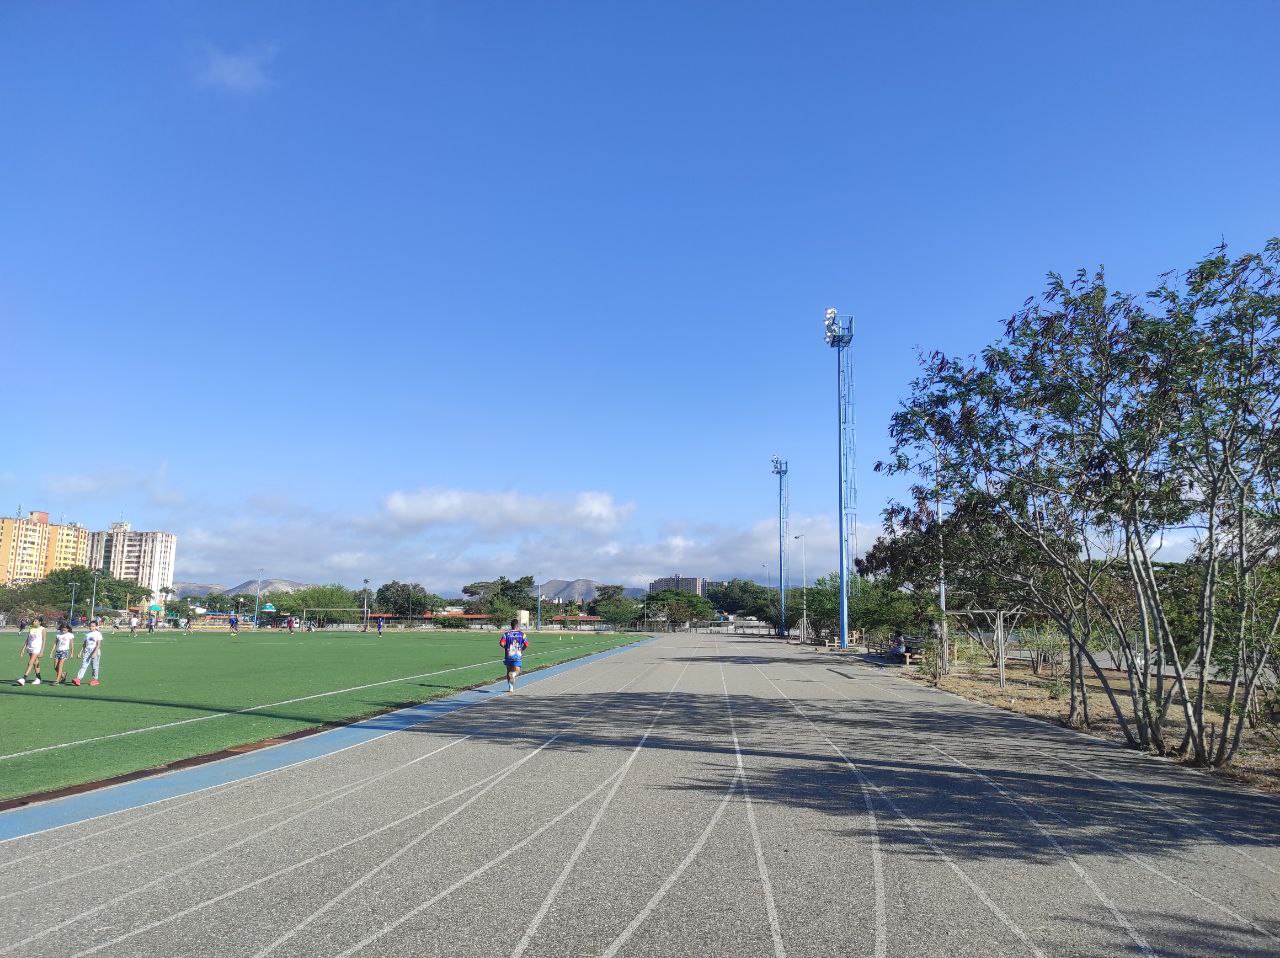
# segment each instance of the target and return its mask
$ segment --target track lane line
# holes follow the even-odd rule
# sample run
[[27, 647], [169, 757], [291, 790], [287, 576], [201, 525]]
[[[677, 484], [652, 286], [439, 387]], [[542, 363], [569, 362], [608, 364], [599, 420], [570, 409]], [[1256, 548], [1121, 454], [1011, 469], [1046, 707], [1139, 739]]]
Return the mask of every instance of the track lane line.
[[1037, 958], [1047, 958], [1046, 954], [1032, 942], [1026, 933], [955, 861], [934, 839], [900, 808], [884, 790], [870, 781], [839, 747], [825, 733], [810, 716], [783, 691], [763, 670], [753, 664], [787, 702], [800, 714], [840, 757], [861, 783], [872, 789], [883, 802], [928, 845], [933, 852], [944, 861], [986, 908]]
[[[504, 776], [533, 756], [530, 755], [440, 800], [301, 861], [285, 867], [253, 881], [244, 883], [218, 895], [132, 930], [111, 940], [76, 953], [72, 958], [81, 958], [155, 929], [277, 878], [383, 833], [481, 786], [500, 776]], [[553, 738], [558, 738], [575, 725], [589, 718], [591, 714], [603, 707], [603, 702], [588, 710], [559, 732]], [[608, 696], [617, 695], [640, 678], [655, 666], [649, 666]], [[589, 678], [551, 695], [562, 694], [587, 682]], [[549, 739], [537, 751], [549, 744]]]
[[[346, 787], [337, 794], [252, 834], [230, 845], [202, 856], [129, 891], [22, 940], [0, 948], [0, 954], [4, 954], [134, 896], [179, 874], [183, 874], [221, 855], [257, 840], [263, 836], [313, 812], [317, 808], [333, 803], [363, 788], [409, 767], [473, 736], [469, 734], [407, 762]], [[88, 954], [132, 937], [141, 932], [135, 931], [79, 954]], [[488, 781], [487, 777], [463, 789], [463, 793]], [[584, 683], [584, 680], [554, 694], [562, 694]], [[149, 925], [145, 930], [157, 927], [176, 916]]]
[[[785, 958], [786, 954], [782, 936], [776, 903], [763, 852], [761, 840], [736, 726], [736, 722], [728, 689], [722, 658], [719, 665], [723, 693], [730, 722], [730, 728], [736, 759], [737, 769], [740, 776], [757, 868], [762, 887], [774, 949], [775, 958]], [[881, 913], [877, 910], [877, 944], [883, 937], [879, 934]], [[877, 947], [876, 958], [883, 958], [883, 952]], [[876, 900], [882, 909], [883, 895]], [[719, 646], [717, 642], [717, 655], [719, 655]]]

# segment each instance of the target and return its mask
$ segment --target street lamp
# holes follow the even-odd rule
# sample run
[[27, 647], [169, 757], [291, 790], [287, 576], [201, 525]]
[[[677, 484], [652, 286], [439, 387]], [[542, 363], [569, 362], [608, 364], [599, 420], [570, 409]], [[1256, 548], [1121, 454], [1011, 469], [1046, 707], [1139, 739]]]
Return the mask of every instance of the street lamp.
[[257, 582], [257, 593], [255, 598], [254, 627], [255, 631], [258, 627], [261, 595], [263, 569], [259, 567]]
[[777, 456], [772, 456], [772, 472], [778, 476], [778, 516], [779, 556], [778, 560], [780, 603], [780, 620], [778, 628], [778, 636], [785, 637], [787, 633], [786, 623], [785, 568], [785, 540], [787, 529], [787, 505], [786, 498], [788, 463]]
[[368, 626], [368, 602], [369, 592], [368, 588], [370, 579], [366, 578], [363, 581], [364, 586], [362, 595], [363, 609], [363, 624], [362, 631], [367, 632]]
[[801, 542], [802, 554], [802, 601], [803, 605], [801, 634], [802, 640], [808, 637], [807, 614], [807, 568], [805, 544], [805, 534], [798, 534], [793, 537]]
[[96, 591], [101, 571], [99, 570], [94, 570], [93, 575], [93, 588], [91, 602], [90, 613], [89, 617], [91, 621], [96, 618]]
[[74, 615], [75, 599], [78, 586], [78, 582], [72, 580], [71, 585], [71, 601], [69, 613], [69, 626], [74, 629]]
[[852, 343], [854, 326], [852, 318], [841, 320], [836, 309], [832, 308], [825, 312], [824, 329], [825, 342], [837, 352], [838, 445], [839, 585], [839, 648], [848, 649], [848, 591], [850, 566], [849, 543], [850, 533], [856, 534], [855, 419]]

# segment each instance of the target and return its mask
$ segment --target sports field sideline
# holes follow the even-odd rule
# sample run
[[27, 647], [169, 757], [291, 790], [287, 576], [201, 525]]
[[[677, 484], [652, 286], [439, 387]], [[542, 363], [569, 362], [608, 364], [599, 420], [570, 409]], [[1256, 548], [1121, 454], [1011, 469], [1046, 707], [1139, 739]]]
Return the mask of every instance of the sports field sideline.
[[[0, 682], [0, 800], [90, 782], [327, 724], [348, 721], [399, 706], [427, 701], [466, 687], [497, 679], [503, 671], [497, 632], [389, 632], [383, 636], [347, 631], [290, 635], [282, 631], [240, 635], [162, 633], [106, 636], [100, 687], [52, 686], [52, 663], [46, 663], [44, 685], [19, 687], [11, 678]], [[572, 633], [534, 633], [525, 666], [530, 670], [635, 641], [632, 635]]]

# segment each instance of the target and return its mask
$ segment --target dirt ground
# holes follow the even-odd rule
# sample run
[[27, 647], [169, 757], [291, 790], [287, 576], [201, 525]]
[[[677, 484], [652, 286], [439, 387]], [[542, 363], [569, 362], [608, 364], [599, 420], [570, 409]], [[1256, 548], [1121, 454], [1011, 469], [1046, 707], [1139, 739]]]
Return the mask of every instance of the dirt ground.
[[[955, 664], [952, 674], [943, 678], [939, 687], [961, 696], [1056, 724], [1065, 725], [1070, 703], [1066, 676], [1058, 683], [1047, 675], [1034, 676], [1028, 662], [1010, 660], [1006, 667], [1006, 689], [999, 689], [995, 668], [984, 662], [968, 658]], [[1241, 746], [1230, 768], [1212, 771], [1216, 777], [1280, 795], [1280, 747], [1274, 726], [1270, 736], [1246, 727]], [[1081, 731], [1121, 743], [1125, 742], [1120, 726], [1097, 677], [1089, 673], [1088, 680], [1090, 727]], [[1122, 672], [1108, 672], [1108, 679], [1119, 697], [1128, 684]], [[932, 679], [916, 667], [903, 668], [903, 676], [912, 680], [933, 684]], [[1180, 723], [1169, 725], [1175, 742], [1182, 734]], [[1057, 684], [1062, 692], [1057, 698], [1050, 695], [1050, 688]], [[1126, 695], [1121, 701], [1122, 706], [1129, 707]]]

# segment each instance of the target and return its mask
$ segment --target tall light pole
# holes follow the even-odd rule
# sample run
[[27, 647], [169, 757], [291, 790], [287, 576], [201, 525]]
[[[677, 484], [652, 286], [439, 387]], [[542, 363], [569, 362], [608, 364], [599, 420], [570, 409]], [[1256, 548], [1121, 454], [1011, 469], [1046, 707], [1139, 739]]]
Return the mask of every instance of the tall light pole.
[[799, 534], [792, 537], [801, 541], [802, 555], [802, 621], [801, 632], [802, 640], [808, 637], [807, 614], [807, 571], [805, 534]]
[[370, 579], [366, 578], [362, 580], [364, 587], [362, 593], [363, 610], [362, 615], [363, 621], [362, 630], [367, 632], [368, 626], [368, 602], [369, 592], [368, 587]]
[[848, 593], [851, 559], [849, 545], [849, 536], [856, 533], [856, 509], [854, 387], [852, 345], [854, 324], [852, 318], [841, 321], [836, 308], [826, 310], [824, 326], [826, 344], [837, 352], [838, 455], [839, 577], [839, 648], [848, 649]]
[[255, 608], [253, 621], [254, 629], [258, 629], [262, 582], [262, 574], [264, 570], [261, 567], [258, 571], [257, 586], [257, 593], [255, 599]]
[[69, 626], [74, 629], [74, 615], [75, 599], [78, 586], [78, 582], [74, 581], [71, 584], [71, 603], [69, 613]]
[[778, 476], [778, 520], [779, 552], [778, 565], [779, 571], [780, 617], [778, 628], [778, 636], [785, 637], [787, 633], [786, 623], [785, 568], [785, 546], [787, 531], [787, 483], [788, 463], [775, 455], [771, 460], [773, 473]]
[[96, 591], [101, 571], [99, 570], [94, 570], [93, 575], [93, 586], [89, 619], [92, 620], [96, 618]]

